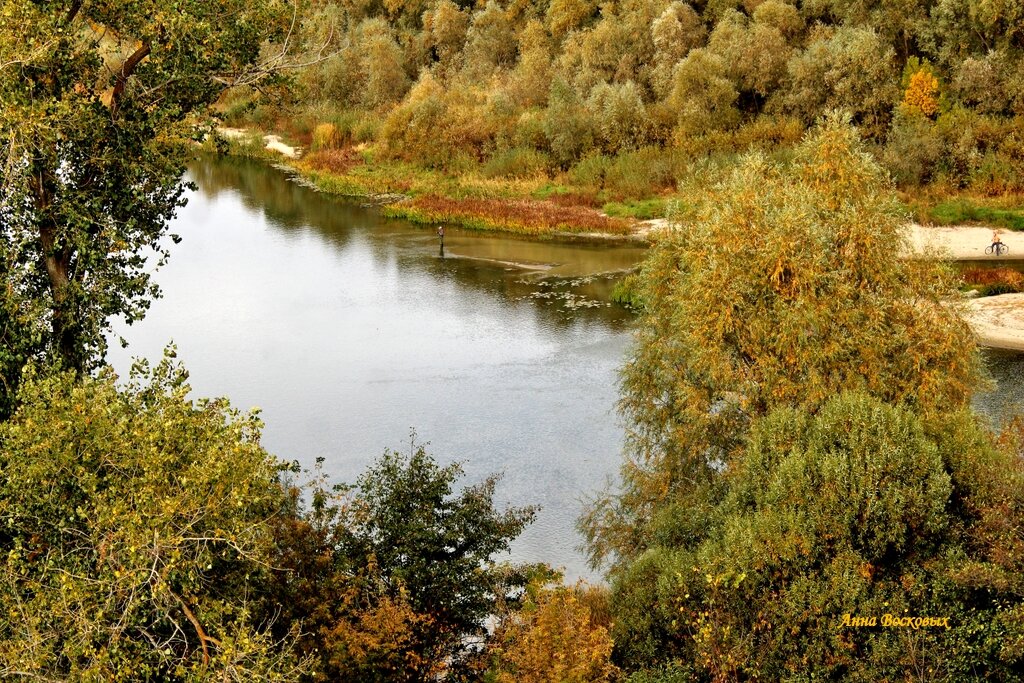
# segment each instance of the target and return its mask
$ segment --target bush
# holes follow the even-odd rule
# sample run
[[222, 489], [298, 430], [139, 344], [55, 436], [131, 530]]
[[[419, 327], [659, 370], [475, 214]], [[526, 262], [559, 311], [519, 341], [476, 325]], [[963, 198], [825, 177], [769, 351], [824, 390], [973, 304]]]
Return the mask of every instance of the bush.
[[568, 172], [568, 177], [574, 185], [598, 189], [603, 188], [605, 176], [612, 163], [611, 159], [603, 154], [591, 153], [583, 158], [570, 168]]
[[484, 164], [482, 170], [483, 174], [488, 177], [533, 178], [544, 174], [551, 162], [545, 153], [530, 148], [518, 147], [497, 152]]
[[577, 94], [568, 84], [561, 80], [555, 80], [551, 87], [548, 106], [544, 120], [544, 132], [554, 159], [564, 167], [572, 163], [593, 147], [594, 133], [594, 120]]
[[332, 491], [321, 479], [313, 484], [310, 510], [301, 510], [299, 490], [293, 491], [290, 512], [276, 531], [281, 553], [275, 564], [285, 570], [270, 587], [270, 597], [282, 625], [301, 623], [304, 627], [297, 648], [315, 659], [316, 680], [387, 682], [435, 680], [443, 671], [455, 679], [481, 667], [481, 646], [489, 641], [485, 620], [515, 600], [536, 568], [496, 564], [492, 556], [508, 550], [508, 544], [533, 519], [533, 508], [498, 510], [493, 506], [496, 476], [457, 491], [453, 488], [463, 472], [458, 464], [439, 466], [422, 447], [413, 443], [408, 454], [387, 451], [359, 479], [356, 486]]
[[548, 683], [553, 681], [580, 683], [608, 683], [616, 679], [617, 669], [611, 662], [612, 642], [606, 626], [595, 620], [595, 613], [591, 606], [607, 598], [603, 591], [579, 583], [576, 587], [531, 588], [521, 609], [507, 616], [499, 628], [496, 640], [500, 643], [491, 669], [497, 683]]
[[885, 147], [880, 157], [898, 185], [914, 187], [925, 183], [931, 179], [944, 152], [943, 143], [933, 123], [921, 114], [904, 109], [900, 109], [894, 118]]
[[311, 151], [317, 151], [335, 149], [341, 145], [342, 141], [342, 137], [339, 133], [338, 129], [331, 123], [322, 123], [315, 127], [312, 134]]
[[[860, 394], [842, 394], [826, 402], [816, 414], [783, 408], [756, 422], [726, 497], [713, 514], [718, 518], [705, 539], [693, 547], [653, 550], [646, 556], [655, 572], [656, 615], [646, 628], [667, 634], [660, 657], [679, 660], [697, 680], [785, 680], [792, 670], [807, 671], [828, 680], [883, 680], [908, 670], [930, 671], [929, 680], [969, 680], [980, 667], [988, 680], [1015, 681], [1024, 662], [1024, 609], [1022, 605], [1024, 554], [1019, 534], [1006, 532], [1024, 522], [1024, 471], [1020, 461], [993, 448], [989, 438], [967, 413], [946, 414], [934, 422]], [[642, 625], [623, 583], [615, 589], [624, 629]], [[886, 617], [938, 617], [939, 625], [918, 628], [885, 626]], [[616, 633], [616, 642], [635, 642], [640, 634]], [[869, 620], [865, 627], [852, 626], [856, 617]]]
[[617, 198], [645, 198], [674, 188], [676, 181], [676, 160], [673, 156], [672, 151], [656, 147], [646, 147], [637, 151], [621, 154], [613, 158], [606, 172], [604, 183], [606, 190]]
[[999, 294], [1024, 292], [1024, 274], [1008, 268], [1001, 268], [979, 269], [967, 269], [962, 273], [961, 277], [965, 285], [978, 287], [981, 295], [986, 296]]
[[10, 420], [0, 424], [0, 506], [5, 521], [0, 536], [0, 602], [8, 607], [0, 616], [0, 676], [19, 670], [47, 680], [233, 680], [293, 681], [301, 672], [288, 647], [295, 639], [287, 624], [277, 638], [259, 617], [259, 595], [275, 562], [270, 522], [285, 502], [278, 480], [279, 463], [260, 447], [258, 418], [232, 412], [223, 401], [190, 402], [184, 372], [165, 360], [153, 371], [139, 365], [127, 385], [119, 389], [111, 372], [77, 380], [71, 373], [42, 377], [31, 373], [21, 392], [21, 406]]

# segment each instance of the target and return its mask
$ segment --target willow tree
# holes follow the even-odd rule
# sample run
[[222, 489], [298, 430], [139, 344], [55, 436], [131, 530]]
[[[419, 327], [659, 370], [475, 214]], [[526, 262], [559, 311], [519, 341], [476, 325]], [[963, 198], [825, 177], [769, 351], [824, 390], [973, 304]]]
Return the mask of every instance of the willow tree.
[[274, 67], [281, 52], [261, 63], [261, 49], [267, 39], [284, 34], [290, 14], [278, 0], [133, 0], [129, 2], [0, 0], [0, 132], [0, 262], [5, 284], [0, 330], [12, 353], [4, 357], [5, 401], [9, 398], [12, 381], [25, 357], [48, 355], [81, 372], [101, 359], [110, 316], [123, 315], [129, 323], [143, 315], [156, 290], [145, 269], [148, 252], [161, 259], [167, 255], [162, 238], [182, 198], [186, 142], [195, 138], [205, 110], [230, 83], [259, 77], [258, 69]]
[[679, 537], [699, 539], [722, 494], [736, 455], [742, 451], [752, 420], [782, 406], [814, 412], [828, 398], [843, 390], [861, 392], [889, 403], [910, 406], [926, 415], [965, 406], [980, 375], [973, 334], [948, 299], [953, 292], [949, 273], [932, 261], [899, 259], [905, 245], [904, 216], [883, 171], [861, 147], [854, 129], [837, 116], [821, 124], [796, 150], [796, 160], [787, 166], [753, 154], [714, 182], [690, 193], [673, 231], [654, 248], [641, 273], [646, 312], [639, 325], [633, 357], [624, 369], [621, 408], [629, 429], [622, 491], [594, 504], [583, 523], [595, 562], [616, 555], [624, 566], [651, 544], [651, 520], [677, 514]]

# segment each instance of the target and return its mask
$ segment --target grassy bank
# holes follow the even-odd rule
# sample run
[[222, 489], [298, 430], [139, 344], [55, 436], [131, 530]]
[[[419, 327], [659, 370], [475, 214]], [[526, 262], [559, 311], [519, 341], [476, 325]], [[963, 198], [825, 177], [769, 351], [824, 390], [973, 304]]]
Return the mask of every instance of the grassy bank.
[[954, 190], [945, 193], [933, 187], [930, 192], [923, 196], [906, 198], [905, 200], [913, 217], [918, 223], [943, 226], [968, 225], [986, 226], [1016, 231], [1024, 231], [1024, 194], [1010, 193], [1000, 196], [992, 197], [961, 193]]
[[284, 127], [275, 129], [288, 143], [311, 150], [300, 159], [283, 160], [273, 152], [263, 148], [263, 131], [251, 130], [244, 136], [220, 138], [212, 145], [219, 152], [243, 157], [284, 161], [317, 190], [341, 196], [371, 198], [381, 201], [385, 215], [421, 223], [445, 223], [478, 230], [491, 230], [536, 236], [567, 234], [626, 238], [635, 235], [638, 221], [664, 216], [668, 196], [633, 199], [574, 182], [565, 174], [556, 176], [540, 171], [529, 177], [495, 175], [494, 167], [485, 164], [465, 165], [460, 172], [444, 171], [401, 160], [381, 157], [371, 145], [349, 141], [325, 146], [315, 135], [304, 136]]
[[[664, 217], [675, 195], [674, 189], [693, 169], [682, 150], [645, 148], [614, 156], [589, 155], [565, 170], [555, 170], [532, 150], [510, 150], [483, 161], [451, 158], [445, 165], [431, 166], [387, 155], [377, 142], [359, 142], [358, 127], [342, 130], [332, 124], [309, 125], [300, 119], [281, 119], [270, 128], [289, 143], [309, 150], [302, 158], [286, 162], [318, 190], [342, 196], [374, 198], [385, 206], [384, 214], [421, 223], [443, 222], [477, 230], [495, 230], [528, 235], [583, 234], [628, 237], [637, 234], [638, 222]], [[981, 225], [1010, 230], [1024, 230], [1024, 194], [1009, 192], [994, 197], [937, 184], [901, 193], [909, 213], [916, 222], [931, 225]], [[280, 156], [264, 148], [261, 132], [253, 130], [247, 135], [217, 141], [218, 150], [232, 155], [282, 161]], [[728, 165], [736, 155], [713, 156], [704, 165], [710, 167]], [[773, 156], [786, 156], [787, 148], [778, 148]]]

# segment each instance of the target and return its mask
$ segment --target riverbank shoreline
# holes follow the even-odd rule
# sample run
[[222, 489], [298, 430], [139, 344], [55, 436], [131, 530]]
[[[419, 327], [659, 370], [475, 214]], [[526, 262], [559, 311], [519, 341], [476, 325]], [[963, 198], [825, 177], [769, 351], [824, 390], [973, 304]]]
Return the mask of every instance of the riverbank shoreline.
[[[230, 144], [259, 140], [267, 160], [280, 162], [306, 185], [324, 193], [367, 200], [379, 205], [384, 215], [426, 224], [447, 223], [474, 230], [506, 232], [534, 237], [595, 241], [627, 241], [650, 244], [659, 232], [671, 229], [671, 223], [663, 218], [604, 223], [610, 230], [580, 229], [580, 224], [569, 225], [568, 221], [580, 217], [580, 209], [591, 225], [613, 219], [587, 207], [565, 207], [549, 202], [511, 198], [452, 198], [410, 194], [389, 178], [375, 178], [377, 185], [364, 178], [318, 170], [303, 162], [303, 149], [286, 144], [276, 135], [231, 128], [219, 128], [217, 133]], [[967, 303], [966, 317], [982, 346], [1024, 352], [1024, 294], [1007, 294], [975, 299]], [[913, 223], [907, 226], [909, 256], [986, 261], [999, 260], [983, 253], [991, 243], [993, 228], [977, 226], [929, 226]], [[1004, 259], [1024, 258], [1024, 234], [999, 229], [1002, 241], [1010, 248]], [[532, 222], [521, 221], [521, 215], [531, 214]], [[508, 207], [516, 207], [520, 212], [507, 211]], [[558, 220], [543, 223], [554, 215]]]
[[[474, 179], [463, 186], [421, 169], [417, 171], [407, 164], [372, 164], [362, 158], [360, 147], [307, 153], [300, 147], [285, 144], [279, 136], [260, 131], [221, 127], [216, 132], [229, 154], [277, 162], [296, 175], [303, 184], [327, 194], [361, 199], [379, 205], [384, 215], [423, 224], [448, 224], [472, 230], [497, 231], [543, 238], [595, 241], [618, 241], [649, 243], [652, 231], [665, 223], [663, 219], [647, 220], [609, 215], [592, 207], [576, 203], [573, 196], [554, 195], [546, 198], [535, 197], [528, 186], [513, 180]], [[402, 176], [402, 172], [417, 178], [418, 183]]]

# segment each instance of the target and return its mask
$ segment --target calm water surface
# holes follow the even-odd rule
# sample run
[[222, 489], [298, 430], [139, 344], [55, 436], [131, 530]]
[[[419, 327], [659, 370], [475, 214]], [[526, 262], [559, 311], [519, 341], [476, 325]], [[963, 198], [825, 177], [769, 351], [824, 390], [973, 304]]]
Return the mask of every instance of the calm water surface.
[[[584, 499], [599, 491], [620, 462], [622, 431], [614, 412], [618, 372], [630, 344], [629, 314], [606, 303], [615, 278], [643, 258], [642, 248], [533, 241], [448, 229], [443, 258], [433, 229], [381, 218], [376, 211], [315, 193], [265, 165], [234, 160], [202, 160], [190, 175], [199, 187], [171, 229], [185, 238], [156, 278], [165, 292], [142, 323], [116, 330], [131, 342], [127, 350], [112, 344], [110, 359], [124, 373], [133, 355], [157, 359], [172, 339], [190, 372], [195, 396], [227, 396], [239, 408], [261, 407], [266, 425], [263, 445], [280, 457], [310, 466], [322, 455], [328, 475], [351, 482], [386, 448], [407, 449], [411, 428], [440, 462], [463, 461], [469, 483], [496, 472], [505, 474], [497, 493], [502, 504], [542, 506], [537, 520], [513, 546], [513, 560], [546, 562], [565, 568], [569, 577], [589, 576], [573, 526]], [[977, 400], [975, 405], [998, 423], [1024, 401], [1024, 362], [1020, 354], [991, 352], [986, 355], [997, 389]]]
[[124, 373], [133, 355], [156, 359], [172, 339], [190, 374], [195, 396], [227, 396], [239, 408], [259, 407], [266, 423], [263, 445], [280, 457], [310, 466], [322, 455], [329, 475], [351, 482], [386, 448], [407, 449], [411, 428], [440, 462], [463, 461], [469, 483], [495, 472], [504, 473], [498, 492], [502, 504], [541, 505], [540, 515], [514, 546], [513, 558], [564, 566], [570, 577], [589, 576], [573, 526], [583, 499], [599, 490], [620, 462], [622, 432], [616, 416], [617, 374], [630, 340], [628, 314], [606, 303], [613, 281], [642, 258], [641, 248], [528, 241], [447, 229], [443, 259], [433, 229], [381, 218], [376, 211], [317, 194], [262, 164], [207, 159], [190, 170], [198, 188], [171, 228], [184, 238], [156, 277], [164, 292], [143, 322], [116, 330], [131, 342], [127, 350], [112, 344], [110, 361]]

